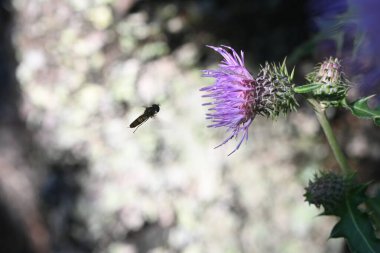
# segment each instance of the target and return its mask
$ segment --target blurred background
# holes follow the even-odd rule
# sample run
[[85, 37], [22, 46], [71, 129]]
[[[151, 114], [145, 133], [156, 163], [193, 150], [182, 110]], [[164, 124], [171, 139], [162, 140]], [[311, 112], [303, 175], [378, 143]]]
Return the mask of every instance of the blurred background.
[[[380, 6], [375, 0], [352, 1], [308, 0], [227, 1], [219, 0], [63, 0], [1, 0], [0, 6], [0, 252], [9, 253], [146, 253], [185, 253], [212, 252], [241, 253], [270, 252], [293, 253], [348, 252], [341, 240], [326, 240], [335, 220], [317, 216], [321, 211], [303, 202], [303, 188], [318, 169], [337, 169], [337, 165], [328, 147], [312, 111], [306, 104], [297, 112], [273, 122], [258, 117], [251, 128], [249, 141], [231, 156], [226, 157], [235, 146], [234, 141], [214, 150], [225, 137], [223, 130], [208, 129], [199, 88], [213, 82], [201, 77], [201, 69], [214, 68], [221, 57], [204, 46], [225, 44], [244, 51], [248, 68], [253, 74], [264, 61], [282, 61], [286, 55], [289, 67], [296, 66], [296, 83], [303, 84], [304, 75], [311, 71], [316, 63], [330, 56], [341, 57], [346, 72], [352, 82], [351, 99], [380, 92], [380, 30], [378, 14]], [[329, 115], [340, 142], [362, 181], [379, 180], [380, 148], [380, 134], [371, 121], [358, 120], [345, 111], [333, 111]], [[128, 125], [152, 103], [161, 104], [161, 111], [133, 133]]]

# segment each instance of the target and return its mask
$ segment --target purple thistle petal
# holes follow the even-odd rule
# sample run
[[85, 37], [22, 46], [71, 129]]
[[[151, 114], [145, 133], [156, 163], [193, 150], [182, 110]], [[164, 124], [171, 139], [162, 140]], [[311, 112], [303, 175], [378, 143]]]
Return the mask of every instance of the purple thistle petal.
[[223, 58], [217, 69], [202, 71], [202, 77], [208, 77], [215, 78], [214, 84], [200, 89], [199, 90], [207, 93], [201, 97], [210, 97], [214, 101], [205, 103], [203, 105], [212, 107], [207, 110], [211, 113], [206, 113], [206, 119], [211, 120], [212, 124], [207, 127], [226, 127], [230, 135], [219, 145], [215, 148], [222, 146], [230, 140], [237, 137], [242, 133], [242, 136], [234, 150], [229, 155], [238, 150], [244, 139], [248, 140], [248, 130], [256, 115], [255, 104], [257, 97], [255, 89], [256, 81], [248, 71], [244, 65], [244, 54], [241, 50], [240, 55], [231, 47], [222, 45], [221, 47], [207, 46], [220, 54]]

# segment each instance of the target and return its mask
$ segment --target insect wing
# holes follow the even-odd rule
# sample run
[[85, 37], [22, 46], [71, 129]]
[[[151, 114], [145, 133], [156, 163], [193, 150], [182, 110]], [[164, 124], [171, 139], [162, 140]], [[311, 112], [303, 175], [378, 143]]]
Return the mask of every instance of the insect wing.
[[140, 116], [130, 124], [130, 128], [134, 128], [137, 127], [142, 124], [146, 121], [147, 121], [149, 117], [147, 117], [147, 116], [143, 114], [143, 115]]

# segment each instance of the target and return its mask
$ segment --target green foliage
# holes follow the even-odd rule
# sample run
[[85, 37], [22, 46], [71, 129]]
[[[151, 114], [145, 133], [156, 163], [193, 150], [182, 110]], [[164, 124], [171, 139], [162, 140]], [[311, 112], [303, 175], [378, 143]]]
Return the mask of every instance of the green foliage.
[[344, 205], [341, 205], [339, 209], [334, 213], [341, 219], [334, 227], [330, 236], [332, 238], [344, 237], [353, 253], [376, 253], [380, 252], [380, 240], [376, 238], [374, 229], [368, 214], [359, 210], [357, 205], [364, 203], [367, 198], [364, 193], [366, 186], [361, 185], [348, 192], [345, 197]]
[[351, 103], [347, 103], [345, 100], [343, 105], [352, 112], [352, 114], [360, 118], [372, 119], [376, 125], [380, 126], [380, 107], [373, 109], [371, 109], [368, 105], [368, 100], [372, 98], [375, 95], [372, 95], [367, 97], [363, 98]]
[[[315, 175], [314, 179], [310, 181], [306, 188], [305, 199], [309, 204], [324, 208], [322, 215], [332, 215], [340, 218], [339, 222], [334, 226], [329, 238], [337, 238], [341, 237], [345, 238], [350, 248], [353, 253], [371, 253], [380, 252], [380, 239], [376, 237], [374, 228], [378, 225], [378, 221], [380, 212], [380, 203], [379, 199], [369, 198], [365, 193], [369, 184], [358, 184], [354, 175], [343, 176], [332, 172], [322, 172], [318, 175]], [[364, 208], [359, 209], [359, 206]]]

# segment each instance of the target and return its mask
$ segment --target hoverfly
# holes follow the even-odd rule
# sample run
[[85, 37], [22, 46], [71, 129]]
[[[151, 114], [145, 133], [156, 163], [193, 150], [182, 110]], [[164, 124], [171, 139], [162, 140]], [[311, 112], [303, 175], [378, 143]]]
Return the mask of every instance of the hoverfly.
[[154, 104], [149, 107], [146, 107], [144, 113], [137, 118], [130, 124], [130, 128], [136, 128], [133, 132], [137, 131], [138, 127], [140, 126], [146, 121], [150, 118], [155, 116], [160, 110], [160, 108], [158, 104]]

